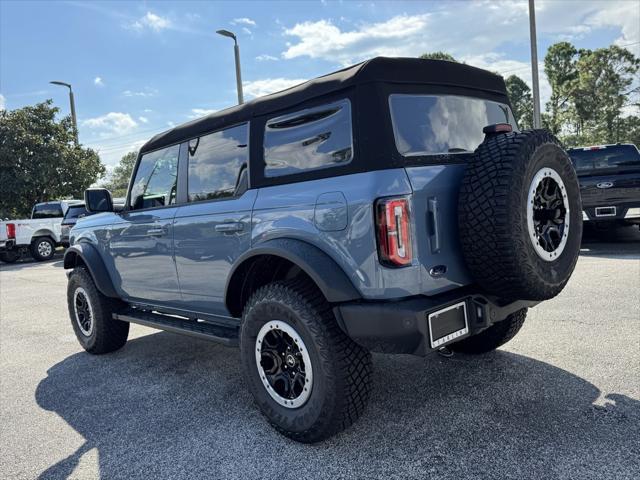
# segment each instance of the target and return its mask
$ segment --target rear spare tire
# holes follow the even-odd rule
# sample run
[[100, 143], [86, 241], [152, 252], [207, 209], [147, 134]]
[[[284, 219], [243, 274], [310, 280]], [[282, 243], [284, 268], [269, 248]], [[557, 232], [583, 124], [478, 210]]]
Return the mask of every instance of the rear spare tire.
[[459, 196], [459, 226], [461, 246], [465, 261], [475, 281], [489, 293], [508, 299], [545, 300], [554, 297], [564, 288], [572, 273], [578, 258], [582, 233], [581, 203], [578, 180], [571, 161], [554, 136], [545, 130], [528, 131], [489, 135], [476, 151], [465, 172]]

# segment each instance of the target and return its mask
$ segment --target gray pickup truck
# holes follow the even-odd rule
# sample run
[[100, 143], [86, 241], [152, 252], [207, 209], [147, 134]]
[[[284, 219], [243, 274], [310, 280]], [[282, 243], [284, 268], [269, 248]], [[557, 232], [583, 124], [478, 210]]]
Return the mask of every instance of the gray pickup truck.
[[82, 347], [93, 354], [109, 353], [126, 345], [130, 322], [240, 346], [244, 377], [259, 409], [277, 430], [300, 442], [317, 442], [351, 425], [363, 411], [370, 392], [373, 352], [425, 355], [445, 348], [470, 354], [489, 352], [511, 339], [523, 325], [528, 307], [559, 294], [569, 279], [577, 260], [582, 231], [581, 205], [577, 178], [570, 159], [554, 137], [544, 130], [517, 131], [502, 77], [466, 65], [423, 59], [377, 58], [191, 122], [155, 136], [142, 147], [129, 186], [125, 207], [115, 211], [108, 190], [91, 188], [85, 194], [86, 209], [96, 214], [77, 220], [63, 264], [69, 270], [68, 305], [72, 326]]

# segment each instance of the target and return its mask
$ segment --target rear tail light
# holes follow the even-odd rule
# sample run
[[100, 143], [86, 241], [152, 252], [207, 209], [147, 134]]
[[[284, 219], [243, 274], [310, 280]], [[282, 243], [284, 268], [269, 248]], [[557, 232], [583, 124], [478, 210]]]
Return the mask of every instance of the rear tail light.
[[412, 261], [412, 254], [411, 231], [409, 213], [409, 206], [407, 198], [390, 198], [378, 200], [376, 207], [376, 215], [379, 257], [382, 264], [394, 267], [400, 267], [410, 265]]
[[10, 239], [15, 239], [16, 233], [15, 224], [11, 223], [7, 223], [9, 224], [6, 224], [6, 230], [7, 238]]

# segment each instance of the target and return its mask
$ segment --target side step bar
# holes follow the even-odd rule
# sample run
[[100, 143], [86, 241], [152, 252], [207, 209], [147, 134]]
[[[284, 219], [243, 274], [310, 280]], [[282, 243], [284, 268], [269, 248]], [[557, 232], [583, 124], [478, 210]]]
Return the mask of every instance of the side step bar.
[[138, 324], [175, 333], [184, 334], [200, 338], [209, 340], [229, 346], [237, 346], [239, 343], [239, 328], [221, 326], [201, 321], [185, 319], [172, 316], [155, 313], [134, 309], [130, 309], [123, 313], [114, 313], [113, 318], [117, 320]]

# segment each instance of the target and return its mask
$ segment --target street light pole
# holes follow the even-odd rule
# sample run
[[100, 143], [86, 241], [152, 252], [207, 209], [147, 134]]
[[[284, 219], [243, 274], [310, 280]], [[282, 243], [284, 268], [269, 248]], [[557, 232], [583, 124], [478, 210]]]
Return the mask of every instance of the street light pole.
[[235, 62], [236, 78], [237, 88], [238, 104], [243, 104], [243, 91], [241, 74], [239, 46], [235, 34], [227, 30], [217, 30], [216, 33], [234, 40], [234, 52]]
[[67, 83], [59, 81], [52, 81], [49, 83], [56, 85], [67, 87], [69, 90], [70, 107], [74, 132], [75, 142], [77, 146], [79, 144], [78, 133], [77, 120], [76, 116], [74, 96], [71, 85]]
[[541, 115], [539, 87], [538, 60], [535, 15], [535, 7], [534, 0], [529, 0], [529, 16], [530, 32], [531, 54], [532, 71], [533, 103], [533, 127], [537, 129], [541, 127]]

